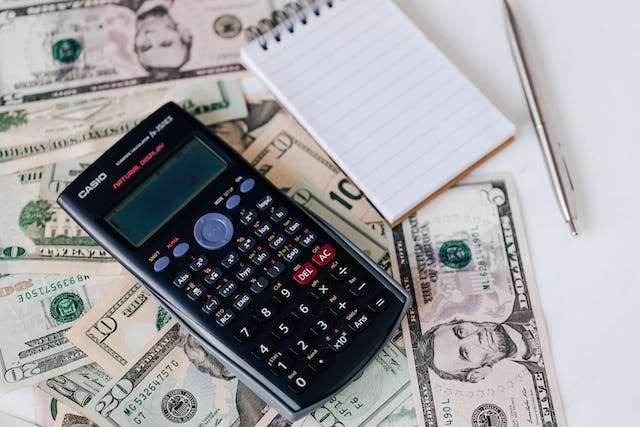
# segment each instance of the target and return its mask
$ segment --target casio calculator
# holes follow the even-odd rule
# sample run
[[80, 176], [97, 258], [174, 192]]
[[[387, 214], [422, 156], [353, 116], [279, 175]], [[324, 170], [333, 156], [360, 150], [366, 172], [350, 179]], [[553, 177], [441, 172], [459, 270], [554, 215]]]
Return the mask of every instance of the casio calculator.
[[288, 198], [234, 151], [178, 106], [169, 102], [127, 134], [81, 173], [58, 197], [60, 206], [118, 261], [128, 269], [197, 340], [270, 405], [287, 418], [294, 421], [323, 404], [356, 377], [388, 341], [408, 309], [409, 295], [368, 257], [334, 229]]

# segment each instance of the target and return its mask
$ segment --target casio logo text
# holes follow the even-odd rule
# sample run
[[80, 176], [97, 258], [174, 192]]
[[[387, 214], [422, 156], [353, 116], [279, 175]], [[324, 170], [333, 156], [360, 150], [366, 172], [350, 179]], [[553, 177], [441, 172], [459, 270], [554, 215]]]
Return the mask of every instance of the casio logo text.
[[78, 193], [78, 198], [83, 199], [88, 196], [90, 192], [97, 188], [102, 182], [106, 180], [107, 176], [106, 172], [102, 172], [94, 179], [82, 190]]

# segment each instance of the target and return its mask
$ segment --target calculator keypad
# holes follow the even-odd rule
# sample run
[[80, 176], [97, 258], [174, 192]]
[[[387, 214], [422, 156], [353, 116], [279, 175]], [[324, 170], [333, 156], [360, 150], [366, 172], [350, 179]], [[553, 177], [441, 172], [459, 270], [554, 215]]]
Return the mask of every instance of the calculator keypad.
[[[214, 252], [193, 253], [193, 247], [183, 256], [184, 268], [171, 279], [174, 287], [184, 291], [187, 300], [196, 302], [213, 327], [233, 338], [236, 346], [251, 355], [255, 363], [262, 364], [267, 371], [286, 382], [290, 390], [298, 394], [304, 393], [314, 383], [314, 376], [331, 368], [338, 353], [345, 352], [387, 307], [392, 299], [362, 268], [350, 262], [350, 255], [341, 252], [291, 211], [277, 203], [272, 195], [264, 193], [253, 200], [243, 195], [226, 204], [225, 214], [231, 221], [234, 232], [229, 244]], [[243, 186], [247, 192], [257, 192], [253, 184]]]

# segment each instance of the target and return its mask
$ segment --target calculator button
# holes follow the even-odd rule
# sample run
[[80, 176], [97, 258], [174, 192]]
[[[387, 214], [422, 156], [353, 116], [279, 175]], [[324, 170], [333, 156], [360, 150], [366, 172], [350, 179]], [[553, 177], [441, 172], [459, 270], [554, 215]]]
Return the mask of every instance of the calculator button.
[[286, 241], [286, 239], [284, 235], [280, 234], [277, 234], [269, 243], [269, 247], [274, 250], [279, 250], [282, 246]]
[[370, 323], [372, 319], [371, 316], [364, 312], [361, 312], [354, 317], [349, 321], [348, 325], [351, 330], [355, 332], [360, 332], [364, 330]]
[[272, 335], [278, 339], [283, 339], [290, 335], [293, 331], [293, 319], [283, 319], [276, 325], [272, 331]]
[[222, 259], [221, 263], [223, 267], [228, 268], [232, 267], [232, 266], [238, 262], [240, 258], [238, 254], [237, 253], [233, 251], [229, 253]]
[[332, 283], [328, 282], [322, 282], [313, 289], [311, 293], [315, 298], [319, 300], [323, 300], [329, 297], [334, 291], [335, 287]]
[[349, 276], [351, 272], [349, 267], [345, 265], [339, 265], [332, 271], [331, 276], [338, 280], [343, 280], [349, 277]]
[[317, 269], [311, 263], [307, 262], [298, 269], [293, 275], [294, 280], [301, 285], [305, 285], [314, 278], [317, 273]]
[[316, 335], [322, 335], [326, 332], [328, 331], [331, 326], [331, 321], [328, 316], [322, 316], [315, 320], [312, 327], [311, 326], [311, 331]]
[[234, 301], [233, 306], [238, 310], [242, 310], [247, 307], [251, 300], [251, 298], [248, 293], [243, 293]]
[[255, 255], [252, 260], [253, 261], [255, 265], [259, 266], [266, 262], [270, 255], [268, 251], [263, 249], [263, 250], [258, 251]]
[[302, 227], [302, 223], [297, 219], [293, 219], [285, 228], [285, 232], [290, 235], [294, 234]]
[[175, 246], [172, 252], [173, 256], [177, 258], [179, 258], [183, 256], [188, 252], [189, 248], [189, 244], [186, 242], [182, 242]]
[[250, 265], [244, 265], [246, 266], [240, 268], [236, 274], [236, 278], [241, 281], [244, 281], [250, 278], [254, 270], [253, 269]]
[[194, 260], [189, 266], [192, 271], [197, 272], [199, 271], [207, 265], [208, 261], [208, 260], [205, 255], [201, 255], [197, 257]]
[[251, 353], [258, 359], [263, 360], [265, 359], [274, 352], [276, 347], [274, 341], [268, 338], [258, 344]]
[[273, 202], [273, 198], [269, 195], [267, 195], [260, 199], [256, 205], [256, 207], [262, 211], [266, 210]]
[[209, 299], [203, 304], [202, 309], [206, 314], [211, 314], [214, 310], [220, 306], [220, 302], [217, 298], [213, 297]]
[[313, 338], [308, 336], [307, 336], [297, 339], [290, 347], [290, 351], [294, 354], [298, 356], [305, 356], [310, 353], [314, 349], [312, 348]]
[[341, 352], [345, 350], [351, 343], [353, 339], [351, 333], [345, 330], [340, 330], [329, 342], [329, 346], [333, 351], [337, 352]]
[[313, 309], [313, 305], [307, 302], [299, 302], [292, 311], [293, 316], [297, 318], [298, 319], [302, 319], [306, 317], [310, 314]]
[[285, 269], [285, 268], [284, 264], [278, 261], [271, 265], [267, 270], [267, 275], [272, 278], [274, 278], [280, 275]]
[[255, 184], [255, 183], [254, 179], [250, 178], [248, 178], [243, 181], [240, 186], [240, 190], [242, 193], [246, 193], [250, 191], [254, 188]]
[[366, 281], [359, 281], [354, 284], [350, 286], [350, 293], [351, 293], [356, 296], [360, 296], [364, 294], [369, 290], [370, 286], [370, 282]]
[[305, 374], [301, 373], [297, 373], [290, 381], [289, 386], [291, 390], [298, 394], [302, 393], [309, 387], [310, 383], [309, 377]]
[[215, 268], [214, 267], [210, 274], [206, 275], [204, 278], [205, 283], [209, 284], [207, 285], [212, 285], [219, 280], [222, 276], [222, 272], [219, 268]]
[[262, 238], [266, 235], [272, 230], [272, 226], [269, 222], [265, 221], [257, 228], [256, 228], [254, 232], [257, 236]]
[[273, 287], [277, 287], [277, 291], [275, 288], [274, 291], [274, 299], [280, 303], [284, 303], [288, 301], [292, 298], [293, 294], [292, 290], [288, 287], [279, 283]]
[[194, 237], [199, 245], [206, 249], [213, 250], [221, 248], [227, 244], [231, 239], [234, 232], [234, 228], [230, 219], [225, 215], [218, 213], [209, 213], [200, 217], [196, 222], [194, 229]]
[[248, 225], [252, 223], [257, 217], [257, 212], [252, 209], [248, 209], [240, 218], [240, 222], [244, 225]]
[[319, 266], [322, 267], [326, 265], [334, 258], [336, 253], [332, 246], [325, 244], [312, 256], [312, 261]]
[[239, 250], [243, 253], [245, 253], [249, 251], [256, 243], [255, 239], [251, 237], [246, 237], [242, 242], [238, 244], [238, 250]]
[[327, 369], [333, 358], [332, 354], [325, 351], [318, 354], [309, 361], [309, 366], [313, 371], [318, 372], [322, 372]]
[[317, 235], [313, 232], [309, 231], [303, 235], [300, 240], [300, 244], [304, 247], [308, 247], [312, 245], [315, 241], [317, 239]]
[[258, 330], [257, 326], [253, 321], [248, 321], [239, 328], [234, 335], [234, 337], [239, 343], [244, 343], [248, 341], [253, 338]]
[[302, 252], [301, 251], [297, 246], [292, 246], [284, 253], [283, 257], [286, 261], [290, 263], [292, 262], [300, 256]]
[[269, 358], [268, 365], [273, 373], [277, 376], [283, 376], [288, 374], [292, 369], [292, 363], [290, 359], [280, 353], [278, 353], [273, 355]]
[[280, 206], [274, 211], [270, 217], [272, 221], [277, 223], [281, 221], [286, 217], [288, 213], [287, 209], [282, 206]]
[[236, 283], [232, 281], [228, 281], [228, 282], [222, 285], [219, 290], [219, 293], [222, 297], [227, 298], [229, 297], [236, 291], [237, 287]]
[[273, 318], [276, 312], [275, 307], [271, 304], [268, 303], [258, 308], [254, 313], [253, 316], [258, 322], [262, 323], [266, 322], [272, 318]]
[[241, 200], [240, 196], [236, 194], [237, 195], [233, 195], [228, 198], [225, 204], [225, 207], [230, 210], [235, 209], [239, 204]]
[[333, 313], [340, 316], [346, 314], [350, 310], [353, 305], [352, 301], [350, 299], [346, 298], [339, 297], [334, 300], [331, 304], [330, 309]]
[[170, 258], [166, 256], [162, 256], [155, 261], [153, 265], [153, 268], [155, 272], [161, 272], [166, 269], [170, 262]]
[[216, 322], [219, 326], [224, 327], [230, 323], [234, 318], [235, 316], [234, 312], [230, 309], [221, 309], [216, 315], [217, 320], [216, 321]]
[[187, 293], [188, 298], [193, 301], [197, 300], [198, 298], [204, 294], [205, 288], [203, 285], [199, 283], [195, 283], [193, 288]]
[[374, 298], [369, 301], [368, 307], [373, 311], [378, 313], [383, 311], [386, 308], [390, 301], [388, 295], [382, 293], [380, 294], [379, 294]]
[[192, 276], [191, 275], [188, 271], [185, 270], [179, 274], [175, 279], [174, 277], [173, 283], [176, 287], [181, 288], [190, 280]]
[[250, 289], [253, 293], [258, 294], [262, 292], [269, 284], [268, 280], [262, 276], [257, 278], [255, 282], [251, 284]]

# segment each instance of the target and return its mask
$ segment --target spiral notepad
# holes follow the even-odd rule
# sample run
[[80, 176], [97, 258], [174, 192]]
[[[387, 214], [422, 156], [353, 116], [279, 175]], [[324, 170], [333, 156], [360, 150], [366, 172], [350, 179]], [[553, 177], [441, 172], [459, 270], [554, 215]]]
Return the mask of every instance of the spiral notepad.
[[391, 0], [308, 0], [290, 2], [284, 9], [246, 31], [255, 39], [242, 49], [242, 57], [247, 66], [258, 75], [275, 95], [364, 193], [387, 221], [394, 224], [440, 190], [455, 182], [474, 166], [511, 140], [516, 128], [426, 37]]

